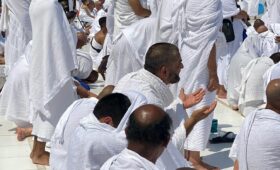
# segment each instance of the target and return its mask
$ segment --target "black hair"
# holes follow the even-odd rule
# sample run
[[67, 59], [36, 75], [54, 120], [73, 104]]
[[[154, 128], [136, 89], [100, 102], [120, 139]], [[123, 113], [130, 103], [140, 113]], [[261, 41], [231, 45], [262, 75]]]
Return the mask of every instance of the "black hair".
[[156, 43], [149, 48], [147, 53], [146, 54], [145, 62], [144, 67], [145, 69], [154, 74], [163, 66], [168, 65], [166, 64], [171, 63], [174, 61], [174, 57], [179, 55], [179, 51], [177, 47], [177, 46], [174, 45], [169, 43]]
[[106, 26], [106, 17], [102, 17], [99, 19], [99, 23], [100, 27]]
[[117, 127], [121, 120], [131, 104], [131, 103], [128, 97], [120, 93], [112, 93], [100, 99], [96, 105], [93, 111], [93, 112], [97, 119], [108, 116], [111, 117], [115, 128], [116, 127]]
[[275, 64], [279, 62], [280, 60], [280, 52], [279, 52], [272, 54], [270, 57], [270, 59], [272, 59], [274, 63]]
[[75, 10], [76, 5], [76, 1], [74, 0], [73, 5], [74, 5], [73, 9], [74, 7], [74, 11], [70, 11], [69, 7], [69, 3], [68, 0], [58, 0], [58, 2], [62, 5], [63, 9], [65, 12], [66, 16], [68, 20], [70, 19], [74, 19], [76, 16], [77, 12]]
[[172, 125], [172, 121], [168, 114], [165, 114], [162, 119], [157, 122], [155, 122], [152, 124], [144, 125], [144, 126], [136, 120], [134, 112], [130, 115], [130, 116], [128, 124], [126, 131], [126, 137], [128, 141], [138, 142], [146, 144], [153, 146], [157, 146], [163, 143], [164, 142], [168, 142], [170, 138], [170, 130]]
[[260, 19], [256, 19], [253, 25], [253, 26], [255, 29], [256, 30], [261, 26], [266, 24]]

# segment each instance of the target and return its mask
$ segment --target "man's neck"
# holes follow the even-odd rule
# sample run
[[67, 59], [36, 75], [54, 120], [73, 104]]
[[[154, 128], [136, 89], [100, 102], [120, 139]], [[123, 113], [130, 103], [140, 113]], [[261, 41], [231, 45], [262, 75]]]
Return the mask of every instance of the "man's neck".
[[280, 114], [280, 109], [278, 109], [269, 104], [267, 104], [266, 107], [266, 109], [272, 110], [273, 111], [279, 114]]
[[154, 151], [153, 147], [146, 146], [139, 143], [130, 142], [128, 145], [127, 149], [131, 150], [135, 152], [141, 156], [142, 157], [146, 159], [155, 164], [155, 163], [157, 159], [154, 155], [154, 154], [153, 150]]

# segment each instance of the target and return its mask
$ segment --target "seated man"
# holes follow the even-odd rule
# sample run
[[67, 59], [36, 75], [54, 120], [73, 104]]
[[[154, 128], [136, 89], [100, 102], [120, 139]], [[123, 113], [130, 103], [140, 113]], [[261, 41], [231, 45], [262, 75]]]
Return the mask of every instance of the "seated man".
[[126, 136], [128, 143], [127, 147], [119, 154], [111, 158], [105, 162], [101, 168], [101, 170], [133, 169], [152, 170], [160, 170], [156, 165], [157, 160], [164, 151], [168, 144], [171, 137], [170, 133], [172, 121], [168, 114], [163, 110], [157, 106], [153, 105], [143, 105], [135, 110], [131, 115], [129, 119], [127, 128], [125, 130]]
[[96, 71], [101, 62], [103, 56], [101, 56], [99, 55], [101, 50], [102, 50], [105, 39], [107, 33], [106, 22], [106, 17], [103, 17], [99, 19], [99, 24], [101, 29], [92, 37], [90, 44], [91, 46], [90, 51], [90, 55], [92, 59], [93, 63], [92, 68]]
[[20, 141], [24, 140], [26, 137], [31, 136], [32, 126], [30, 116], [29, 88], [29, 70], [30, 58], [31, 58], [30, 54], [32, 47], [32, 41], [30, 41], [25, 50], [25, 52], [18, 60], [14, 65], [4, 86], [1, 93], [0, 104], [0, 115], [5, 115], [6, 119], [15, 123], [17, 127], [17, 140]]
[[51, 140], [50, 161], [50, 168], [54, 170], [62, 170], [66, 159], [68, 146], [73, 132], [79, 125], [80, 120], [88, 115], [93, 112], [93, 110], [98, 100], [97, 98], [92, 97], [90, 98], [86, 98], [77, 100], [67, 108], [67, 109], [63, 114], [60, 119], [57, 125], [53, 136]]
[[[162, 108], [165, 108], [171, 117], [173, 122], [174, 128], [180, 128], [185, 130], [180, 123], [184, 120], [186, 114], [185, 109], [199, 103], [205, 94], [204, 90], [200, 89], [190, 95], [185, 95], [182, 89], [178, 100], [173, 101], [173, 96], [170, 90], [168, 85], [177, 83], [180, 79], [179, 75], [180, 71], [183, 66], [181, 62], [180, 54], [178, 48], [174, 45], [167, 43], [158, 43], [151, 46], [148, 51], [146, 55], [146, 61], [145, 59], [144, 69], [125, 75], [116, 85], [115, 92], [124, 92], [128, 90], [134, 90], [139, 92], [143, 94], [147, 99], [149, 104], [154, 104]], [[180, 135], [178, 135], [180, 139], [173, 143], [178, 150], [182, 150], [183, 148], [186, 136], [186, 131]], [[173, 155], [170, 155], [169, 159], [172, 159]], [[168, 145], [167, 150], [170, 149]], [[215, 101], [212, 105], [215, 105]], [[166, 167], [166, 161], [164, 161]]]
[[255, 109], [263, 104], [264, 104], [263, 96], [265, 95], [265, 88], [263, 87], [264, 83], [263, 76], [266, 71], [272, 66], [280, 61], [280, 53], [276, 53], [269, 57], [262, 57], [251, 60], [247, 65], [242, 71], [242, 79], [239, 88], [239, 95], [238, 106], [241, 113], [246, 116], [248, 114]]
[[110, 157], [115, 154], [119, 153], [125, 146], [125, 142], [123, 142], [121, 134], [117, 133], [114, 133], [114, 131], [118, 126], [128, 109], [131, 103], [128, 97], [122, 94], [118, 93], [114, 93], [100, 99], [94, 108], [93, 113], [91, 113], [86, 117], [80, 121], [80, 124], [73, 134], [70, 138], [70, 142], [69, 146], [66, 151], [67, 157], [64, 162], [64, 168], [60, 169], [74, 170], [81, 169], [90, 169], [99, 170], [101, 165]]
[[237, 159], [235, 165], [235, 169], [245, 170], [250, 169], [279, 169], [280, 165], [280, 159], [279, 161], [280, 153], [280, 134], [279, 136], [280, 122], [280, 79], [275, 79], [270, 82], [266, 90], [267, 104], [265, 109], [260, 109], [250, 113], [246, 118], [242, 126], [241, 127], [240, 132], [234, 142], [237, 150]]

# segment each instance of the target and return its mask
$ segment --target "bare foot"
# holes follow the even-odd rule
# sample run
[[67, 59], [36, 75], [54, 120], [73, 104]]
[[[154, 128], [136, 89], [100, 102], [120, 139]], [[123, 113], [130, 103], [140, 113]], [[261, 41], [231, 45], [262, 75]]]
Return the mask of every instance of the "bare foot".
[[27, 137], [32, 136], [31, 132], [32, 134], [32, 128], [17, 128], [16, 131], [17, 135], [17, 139], [18, 141], [22, 141]]
[[38, 155], [33, 154], [32, 158], [31, 158], [33, 163], [36, 164], [43, 165], [47, 165], [48, 167], [49, 163], [49, 152], [44, 151], [44, 152]]
[[225, 99], [227, 98], [227, 92], [224, 87], [225, 86], [221, 86], [221, 84], [217, 92], [218, 98]]

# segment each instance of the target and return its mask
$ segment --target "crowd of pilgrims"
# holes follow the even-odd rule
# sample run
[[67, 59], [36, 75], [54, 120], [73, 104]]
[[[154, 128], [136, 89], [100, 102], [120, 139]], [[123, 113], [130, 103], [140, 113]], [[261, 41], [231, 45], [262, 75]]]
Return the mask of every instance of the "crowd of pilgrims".
[[[166, 170], [185, 169], [214, 170], [220, 168], [203, 161], [199, 153], [207, 148], [217, 98], [226, 100], [231, 109], [240, 112], [245, 118], [233, 143], [229, 154], [235, 170], [280, 169], [280, 9], [280, 0], [274, 0], [99, 0], [1, 0], [0, 39], [0, 83], [1, 87], [0, 114], [16, 125], [17, 140], [21, 142], [32, 135], [34, 141], [30, 157], [34, 164], [47, 165], [53, 170], [139, 170]], [[99, 94], [95, 94], [91, 88], [100, 81], [104, 82], [104, 87]]]

